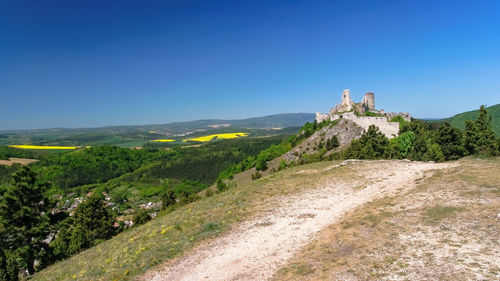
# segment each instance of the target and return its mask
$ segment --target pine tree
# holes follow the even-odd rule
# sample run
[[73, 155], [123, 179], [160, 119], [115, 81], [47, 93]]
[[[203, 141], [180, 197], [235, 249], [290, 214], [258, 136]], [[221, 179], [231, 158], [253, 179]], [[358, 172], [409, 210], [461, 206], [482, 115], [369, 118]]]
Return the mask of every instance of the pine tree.
[[480, 105], [479, 115], [476, 121], [477, 126], [480, 133], [480, 137], [478, 147], [479, 152], [490, 155], [495, 153], [497, 149], [496, 142], [495, 134], [492, 127], [492, 117], [487, 115], [487, 112], [484, 105]]
[[493, 130], [491, 122], [491, 116], [488, 116], [487, 112], [484, 105], [481, 105], [478, 118], [474, 121], [466, 121], [465, 142], [465, 147], [469, 154], [473, 154], [480, 153], [490, 155], [492, 155], [496, 153], [498, 149], [494, 131]]
[[35, 173], [31, 171], [29, 167], [24, 166], [12, 175], [12, 184], [7, 186], [1, 191], [2, 195], [0, 199], [0, 221], [4, 225], [0, 232], [0, 236], [6, 249], [10, 249], [13, 255], [19, 257], [22, 262], [21, 266], [26, 268], [28, 274], [33, 274], [35, 270], [34, 265], [34, 261], [42, 256], [43, 253], [49, 249], [48, 244], [42, 241], [46, 239], [50, 231], [49, 219], [47, 215], [52, 206], [50, 200], [42, 194], [48, 188], [48, 184], [41, 184], [37, 182]]
[[77, 207], [73, 216], [74, 222], [71, 232], [70, 241], [68, 247], [68, 254], [70, 255], [75, 254], [94, 245], [100, 241], [109, 239], [115, 234], [115, 230], [113, 226], [115, 221], [114, 217], [110, 210], [105, 205], [102, 196], [96, 195], [91, 195]]
[[350, 147], [346, 150], [345, 155], [346, 158], [357, 159], [379, 159], [384, 157], [388, 154], [389, 146], [389, 139], [383, 134], [379, 130], [375, 125], [370, 125], [368, 129], [362, 136], [359, 140], [353, 140]]
[[476, 154], [478, 151], [478, 146], [480, 137], [480, 133], [478, 128], [475, 122], [470, 120], [466, 120], [465, 123], [465, 132], [464, 147], [466, 150], [468, 154]]
[[19, 272], [17, 264], [17, 262], [14, 256], [8, 253], [5, 253], [1, 248], [0, 251], [0, 281], [15, 281], [19, 280]]
[[453, 160], [458, 159], [464, 155], [465, 151], [463, 144], [463, 134], [461, 130], [457, 128], [451, 126], [451, 124], [447, 121], [446, 121], [440, 125], [438, 131], [437, 142], [441, 147], [442, 152], [446, 160]]
[[161, 197], [162, 203], [162, 208], [163, 210], [170, 206], [174, 205], [176, 202], [176, 198], [174, 193], [172, 190], [168, 189], [163, 193]]

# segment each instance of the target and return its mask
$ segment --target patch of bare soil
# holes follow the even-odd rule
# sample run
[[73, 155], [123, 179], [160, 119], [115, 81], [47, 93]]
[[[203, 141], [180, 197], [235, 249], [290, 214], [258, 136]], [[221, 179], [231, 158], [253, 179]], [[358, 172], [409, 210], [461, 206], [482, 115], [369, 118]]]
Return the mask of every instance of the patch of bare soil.
[[0, 165], [5, 165], [9, 166], [15, 163], [18, 163], [22, 165], [27, 165], [34, 162], [39, 161], [36, 159], [32, 159], [16, 158], [12, 157], [8, 159], [10, 160], [0, 160]]
[[276, 273], [273, 280], [500, 280], [500, 158], [487, 160], [469, 159], [460, 161], [460, 166], [438, 171], [416, 181], [416, 187], [408, 191], [385, 197], [356, 208], [338, 222], [321, 231], [317, 238], [305, 246]]
[[[416, 179], [423, 177], [424, 173], [430, 170], [448, 168], [454, 165], [403, 161], [367, 161], [353, 164], [360, 175], [354, 180], [343, 180], [332, 178], [318, 187], [310, 188], [299, 194], [281, 197], [265, 212], [253, 219], [242, 223], [227, 235], [215, 239], [198, 247], [186, 254], [167, 263], [158, 269], [146, 273], [141, 280], [263, 280], [268, 279], [304, 246], [311, 242], [315, 235], [328, 226], [340, 221], [345, 214], [357, 207], [377, 199], [397, 194], [414, 188]], [[349, 252], [349, 247], [343, 250]]]

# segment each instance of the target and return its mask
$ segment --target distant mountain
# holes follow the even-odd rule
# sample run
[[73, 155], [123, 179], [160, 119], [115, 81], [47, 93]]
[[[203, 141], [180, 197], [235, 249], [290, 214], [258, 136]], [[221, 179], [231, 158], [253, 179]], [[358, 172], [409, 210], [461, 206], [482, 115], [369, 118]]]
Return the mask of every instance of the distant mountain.
[[[465, 128], [465, 120], [475, 120], [478, 116], [480, 110], [471, 111], [460, 113], [452, 117], [441, 120], [444, 121], [448, 121], [454, 126], [463, 129]], [[492, 117], [492, 122], [493, 128], [497, 136], [500, 136], [500, 103], [486, 108], [488, 115]]]
[[9, 133], [49, 133], [64, 134], [68, 133], [72, 134], [77, 133], [95, 133], [99, 132], [114, 133], [141, 132], [157, 131], [163, 133], [183, 133], [188, 131], [221, 127], [251, 128], [258, 129], [280, 128], [291, 127], [299, 127], [307, 122], [311, 122], [315, 120], [315, 114], [311, 113], [285, 113], [259, 117], [255, 117], [244, 119], [229, 120], [219, 119], [211, 119], [190, 121], [148, 125], [134, 125], [112, 126], [89, 128], [57, 128], [26, 130], [18, 130], [0, 131], [3, 136]]
[[[173, 138], [179, 141], [187, 135], [194, 136], [201, 134], [216, 133], [223, 133], [243, 130], [254, 136], [295, 133], [295, 130], [307, 122], [312, 122], [315, 118], [315, 114], [311, 113], [286, 113], [267, 116], [233, 120], [212, 119], [149, 125], [113, 126], [93, 128], [57, 128], [30, 130], [20, 130], [0, 131], [0, 145], [23, 144], [56, 145], [100, 145], [107, 144], [118, 145], [126, 147], [130, 146], [132, 147], [139, 146], [151, 139], [167, 138]], [[279, 128], [288, 128], [283, 130], [274, 130]]]

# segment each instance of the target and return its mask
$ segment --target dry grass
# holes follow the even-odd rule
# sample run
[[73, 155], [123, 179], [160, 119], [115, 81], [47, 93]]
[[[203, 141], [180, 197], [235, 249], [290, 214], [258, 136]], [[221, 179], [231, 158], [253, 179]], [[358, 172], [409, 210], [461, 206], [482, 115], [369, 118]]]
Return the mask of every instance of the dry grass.
[[296, 172], [300, 170], [308, 170], [323, 169], [339, 162], [322, 162], [289, 169], [252, 182], [246, 185], [242, 185], [182, 207], [164, 216], [159, 217], [144, 225], [136, 227], [73, 257], [57, 263], [34, 275], [33, 280], [129, 280], [151, 268], [179, 255], [198, 244], [228, 231], [236, 223], [273, 208], [278, 197], [293, 194], [309, 188], [313, 188], [332, 178], [342, 179], [348, 181], [357, 174], [352, 167], [347, 166], [333, 169], [321, 174], [301, 175]]
[[27, 165], [34, 162], [39, 161], [36, 159], [18, 158], [11, 157], [9, 160], [0, 160], [0, 165], [5, 165], [9, 166], [13, 164], [18, 163], [22, 165]]
[[436, 172], [416, 181], [417, 186], [409, 192], [394, 197], [381, 199], [360, 207], [344, 217], [343, 221], [324, 230], [313, 242], [306, 246], [274, 276], [275, 280], [455, 280], [500, 280], [500, 221], [497, 217], [500, 207], [500, 158], [492, 159], [468, 159], [461, 160], [458, 167]]

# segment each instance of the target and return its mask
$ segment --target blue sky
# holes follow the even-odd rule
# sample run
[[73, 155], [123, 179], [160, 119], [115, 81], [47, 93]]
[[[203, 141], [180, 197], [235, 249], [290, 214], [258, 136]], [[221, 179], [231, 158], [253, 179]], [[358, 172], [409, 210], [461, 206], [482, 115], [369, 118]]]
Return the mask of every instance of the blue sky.
[[132, 124], [154, 124], [208, 118], [234, 119], [288, 112], [325, 112], [340, 99], [341, 90], [349, 88], [354, 99], [359, 102], [366, 91], [374, 91], [377, 107], [390, 111], [404, 111], [418, 117], [447, 117], [457, 113], [478, 108], [480, 104], [494, 105], [500, 101], [500, 1], [183, 1], [104, 1], [82, 0], [40, 1], [0, 0], [0, 130], [60, 127], [89, 127]]

